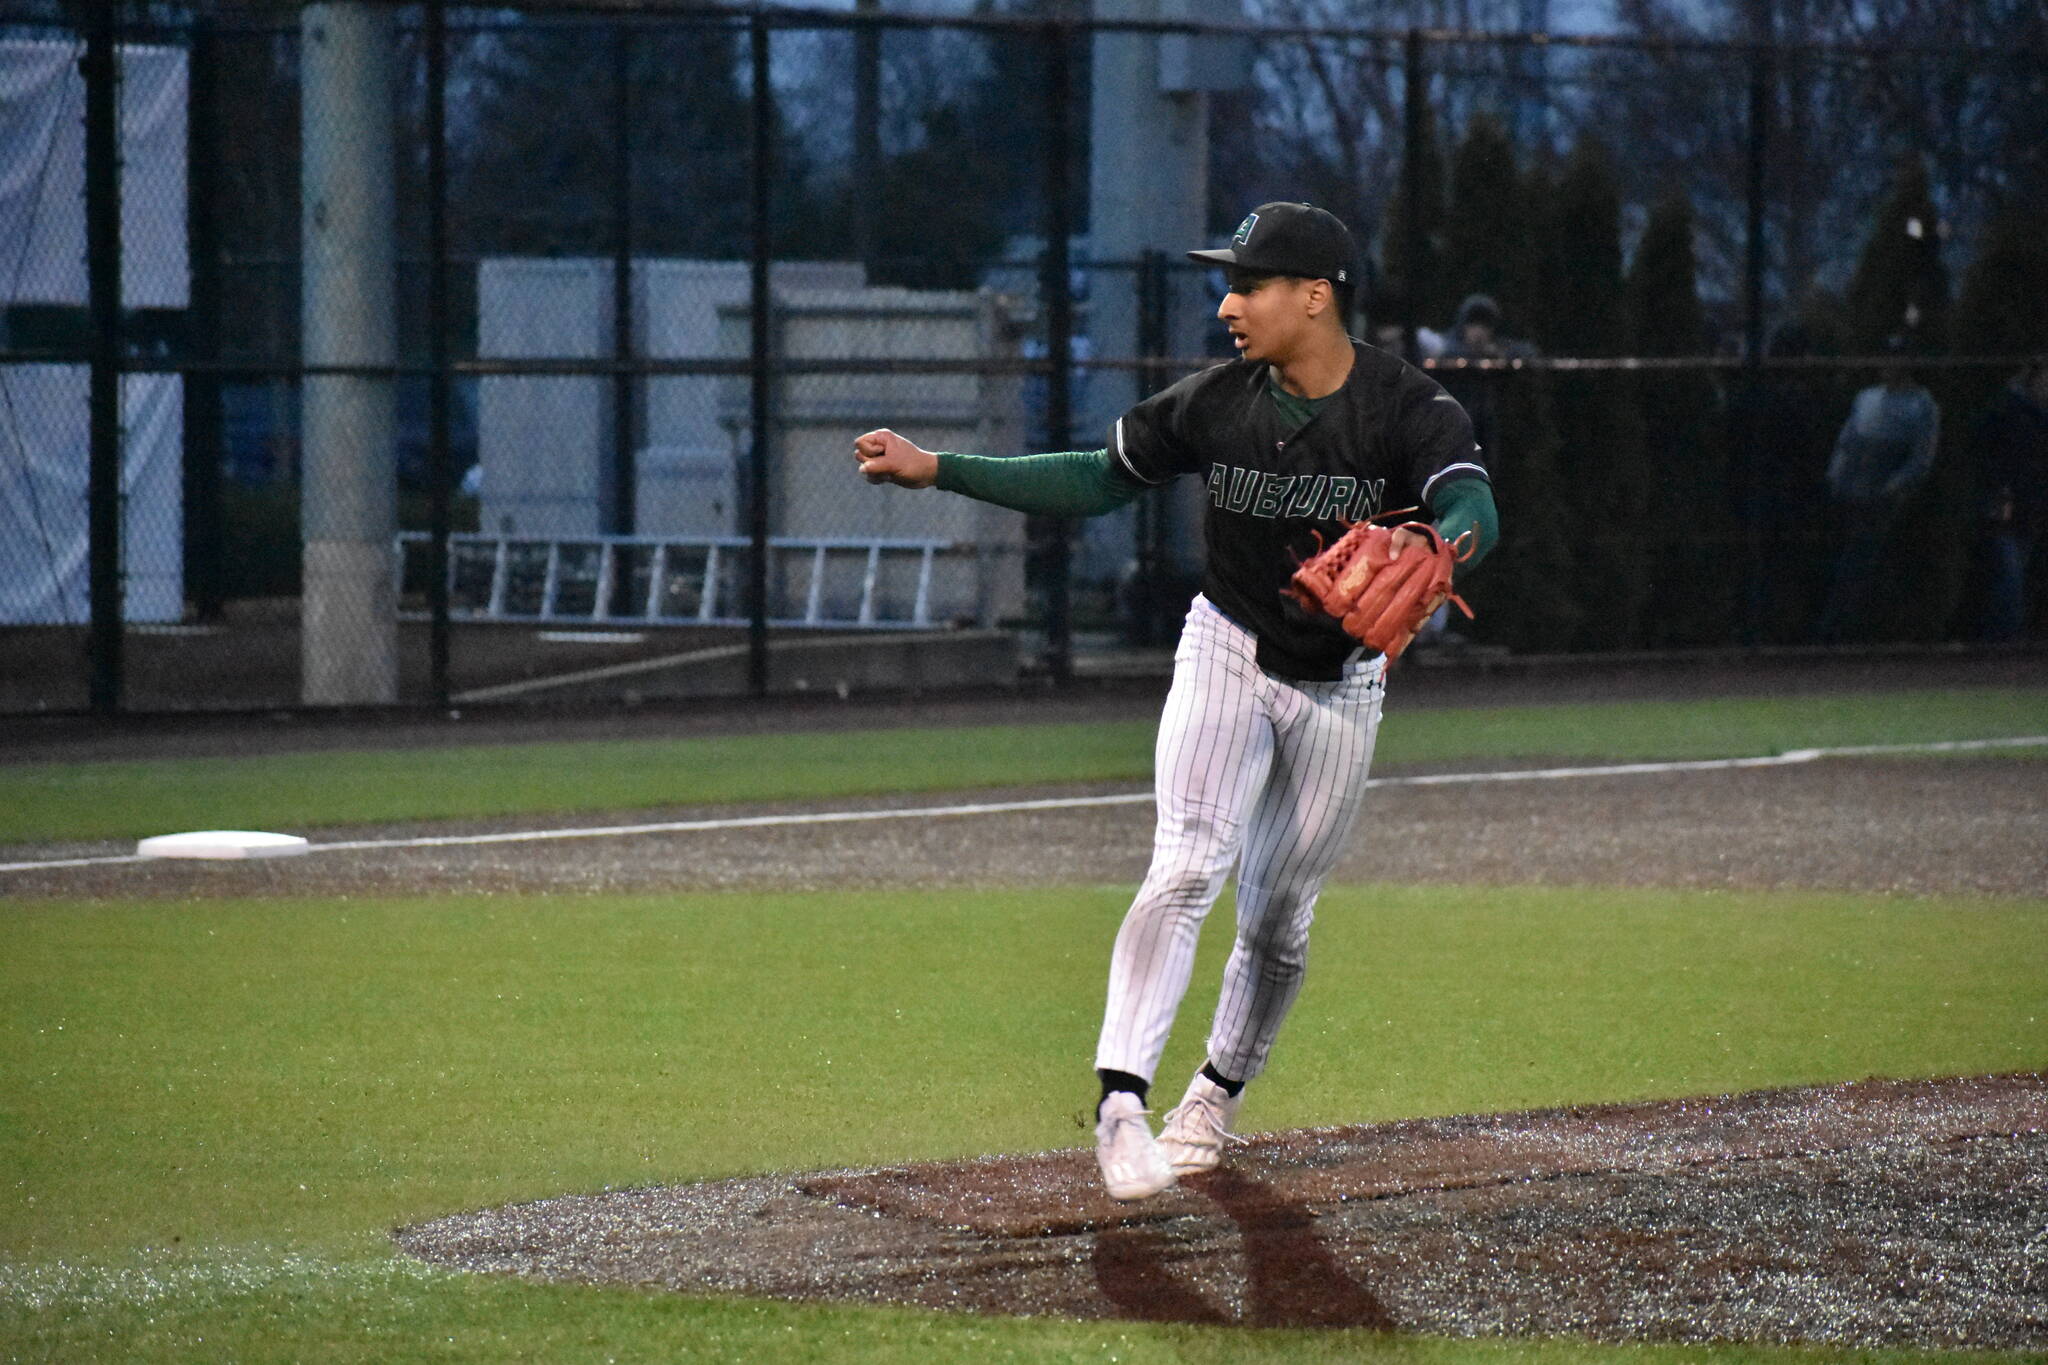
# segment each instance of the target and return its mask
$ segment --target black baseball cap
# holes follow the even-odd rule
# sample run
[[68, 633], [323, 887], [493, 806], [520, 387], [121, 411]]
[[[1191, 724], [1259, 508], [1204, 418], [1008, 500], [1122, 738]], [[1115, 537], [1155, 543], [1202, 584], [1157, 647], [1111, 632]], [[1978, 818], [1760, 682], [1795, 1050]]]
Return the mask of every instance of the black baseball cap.
[[1274, 202], [1261, 205], [1246, 216], [1225, 248], [1187, 252], [1190, 259], [1214, 265], [1231, 266], [1257, 273], [1329, 280], [1339, 286], [1351, 286], [1355, 255], [1351, 233], [1332, 212], [1303, 203]]

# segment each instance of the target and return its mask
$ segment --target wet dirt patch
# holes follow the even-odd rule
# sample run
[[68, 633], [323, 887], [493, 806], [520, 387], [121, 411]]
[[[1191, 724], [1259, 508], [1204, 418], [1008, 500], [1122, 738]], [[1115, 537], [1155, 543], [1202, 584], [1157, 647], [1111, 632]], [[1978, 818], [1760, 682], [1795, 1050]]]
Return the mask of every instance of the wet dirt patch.
[[1139, 1205], [1108, 1201], [1086, 1150], [570, 1196], [456, 1216], [397, 1231], [396, 1244], [416, 1258], [465, 1270], [707, 1293], [907, 1305], [983, 1313], [1273, 1326], [1360, 1327], [1455, 1335], [1571, 1334], [1612, 1341], [1738, 1341], [2048, 1348], [2048, 1073], [1923, 1081], [1885, 1080], [1697, 1099], [1423, 1120], [1253, 1136], [1220, 1170]]

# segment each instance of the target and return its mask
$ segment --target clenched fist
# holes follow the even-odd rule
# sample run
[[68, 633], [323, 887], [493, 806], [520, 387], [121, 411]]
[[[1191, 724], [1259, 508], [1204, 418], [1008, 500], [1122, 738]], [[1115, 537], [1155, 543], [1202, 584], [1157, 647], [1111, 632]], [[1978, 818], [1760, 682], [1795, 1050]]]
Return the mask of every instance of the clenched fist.
[[927, 488], [935, 482], [938, 470], [937, 455], [919, 447], [891, 430], [879, 429], [857, 437], [854, 444], [856, 459], [862, 474], [871, 484], [891, 483], [904, 488]]

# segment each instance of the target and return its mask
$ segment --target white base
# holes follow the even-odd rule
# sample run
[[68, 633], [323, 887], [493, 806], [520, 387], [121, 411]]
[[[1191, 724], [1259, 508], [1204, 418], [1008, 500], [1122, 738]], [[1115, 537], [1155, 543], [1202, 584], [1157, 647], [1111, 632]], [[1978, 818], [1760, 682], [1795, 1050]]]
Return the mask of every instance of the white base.
[[215, 830], [160, 835], [142, 839], [137, 844], [137, 855], [145, 858], [242, 859], [287, 856], [306, 853], [309, 841], [301, 836], [251, 831]]

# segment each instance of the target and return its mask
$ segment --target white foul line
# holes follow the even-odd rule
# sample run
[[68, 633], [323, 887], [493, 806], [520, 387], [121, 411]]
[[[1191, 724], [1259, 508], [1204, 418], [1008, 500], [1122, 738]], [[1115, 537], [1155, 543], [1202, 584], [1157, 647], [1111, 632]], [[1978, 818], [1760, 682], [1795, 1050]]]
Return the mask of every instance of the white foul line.
[[[322, 842], [308, 846], [306, 853], [449, 847], [895, 820], [1116, 806], [1152, 802], [1152, 791], [926, 807], [803, 813], [473, 834]], [[1797, 749], [1769, 756], [1438, 774], [1368, 779], [1368, 788], [1498, 783], [1710, 771], [1796, 765], [1831, 757], [1960, 752], [2048, 745], [2048, 735], [1973, 740]], [[162, 861], [130, 854], [0, 864], [0, 873]]]

